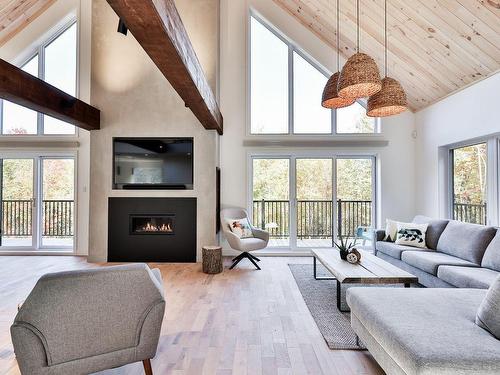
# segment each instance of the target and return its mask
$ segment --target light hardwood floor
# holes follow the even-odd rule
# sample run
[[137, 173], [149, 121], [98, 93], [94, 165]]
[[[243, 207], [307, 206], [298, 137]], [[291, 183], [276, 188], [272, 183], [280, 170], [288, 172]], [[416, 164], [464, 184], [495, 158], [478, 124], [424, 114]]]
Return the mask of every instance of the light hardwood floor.
[[[328, 349], [307, 308], [289, 270], [288, 263], [309, 263], [311, 258], [277, 258], [263, 257], [261, 263], [263, 271], [255, 271], [244, 261], [239, 268], [232, 270], [226, 269], [230, 260], [226, 259], [226, 268], [222, 274], [211, 276], [201, 273], [199, 264], [150, 264], [161, 269], [166, 290], [167, 306], [157, 355], [152, 362], [155, 374], [195, 375], [204, 374], [229, 375], [306, 374], [317, 375], [384, 374], [367, 351], [333, 351]], [[19, 375], [10, 339], [9, 327], [16, 313], [17, 304], [25, 298], [41, 275], [50, 272], [100, 266], [86, 263], [85, 258], [69, 257], [0, 257], [0, 374]], [[99, 373], [107, 375], [125, 374], [143, 374], [142, 364], [133, 364], [120, 368]]]

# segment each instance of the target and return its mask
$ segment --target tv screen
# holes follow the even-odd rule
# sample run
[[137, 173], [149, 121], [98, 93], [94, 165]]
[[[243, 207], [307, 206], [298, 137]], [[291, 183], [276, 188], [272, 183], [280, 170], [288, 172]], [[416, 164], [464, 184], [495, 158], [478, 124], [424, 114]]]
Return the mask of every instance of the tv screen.
[[193, 189], [193, 138], [113, 138], [114, 175], [113, 188], [118, 189]]

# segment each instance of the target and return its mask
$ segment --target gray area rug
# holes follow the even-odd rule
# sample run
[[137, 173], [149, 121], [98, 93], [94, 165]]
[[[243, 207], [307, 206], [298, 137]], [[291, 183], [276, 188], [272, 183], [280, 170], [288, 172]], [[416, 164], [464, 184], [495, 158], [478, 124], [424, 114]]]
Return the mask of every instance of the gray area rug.
[[[294, 277], [308, 308], [327, 344], [330, 349], [365, 349], [362, 343], [357, 344], [356, 340], [356, 336], [350, 325], [350, 313], [342, 313], [337, 309], [336, 300], [336, 280], [315, 280], [313, 276], [313, 264], [289, 264], [290, 269]], [[322, 266], [318, 264], [318, 276], [332, 276]], [[345, 294], [346, 286], [342, 285], [342, 310], [348, 309], [345, 299]]]
[[[336, 280], [315, 280], [313, 276], [313, 264], [289, 264], [289, 266], [308, 308], [327, 344], [330, 349], [365, 349], [363, 342], [356, 343], [356, 336], [350, 325], [350, 312], [342, 313], [337, 309], [336, 302]], [[357, 284], [353, 285], [342, 285], [341, 292], [342, 310], [348, 310], [348, 306], [345, 300], [345, 294], [347, 289], [353, 287], [404, 287], [400, 284], [394, 285], [389, 284], [383, 285], [366, 285]], [[333, 277], [322, 265], [318, 264], [317, 272], [318, 276]], [[417, 283], [411, 287], [420, 287]]]

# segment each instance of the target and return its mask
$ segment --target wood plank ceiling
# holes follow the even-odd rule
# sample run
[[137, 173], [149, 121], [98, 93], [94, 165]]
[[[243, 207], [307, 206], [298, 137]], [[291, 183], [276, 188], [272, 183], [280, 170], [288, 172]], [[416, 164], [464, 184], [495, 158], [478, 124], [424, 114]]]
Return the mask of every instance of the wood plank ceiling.
[[54, 0], [0, 0], [0, 47], [4, 44], [24, 28], [41, 14], [56, 1]]
[[[407, 92], [410, 108], [415, 111], [423, 108], [475, 82], [499, 71], [500, 67], [500, 0], [388, 0], [389, 75], [399, 80]], [[325, 42], [336, 49], [336, 0], [272, 0], [291, 14]], [[360, 51], [371, 54], [383, 73], [384, 39], [384, 0], [360, 0]], [[341, 10], [340, 47], [342, 55], [347, 58], [356, 52], [356, 0], [340, 0]]]

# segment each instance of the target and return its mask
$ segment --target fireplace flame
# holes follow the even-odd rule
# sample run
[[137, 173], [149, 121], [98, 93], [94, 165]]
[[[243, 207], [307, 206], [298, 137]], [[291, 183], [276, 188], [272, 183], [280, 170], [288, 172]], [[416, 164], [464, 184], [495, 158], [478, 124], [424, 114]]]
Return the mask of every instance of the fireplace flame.
[[163, 223], [160, 225], [156, 225], [149, 222], [144, 225], [138, 228], [137, 229], [138, 232], [173, 232], [170, 223]]

